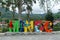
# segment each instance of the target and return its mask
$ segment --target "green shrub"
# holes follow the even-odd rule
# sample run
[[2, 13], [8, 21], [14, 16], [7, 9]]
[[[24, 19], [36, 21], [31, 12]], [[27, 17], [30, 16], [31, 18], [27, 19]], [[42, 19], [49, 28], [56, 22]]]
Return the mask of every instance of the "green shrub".
[[60, 23], [58, 23], [55, 25], [54, 26], [53, 30], [56, 31], [60, 31]]

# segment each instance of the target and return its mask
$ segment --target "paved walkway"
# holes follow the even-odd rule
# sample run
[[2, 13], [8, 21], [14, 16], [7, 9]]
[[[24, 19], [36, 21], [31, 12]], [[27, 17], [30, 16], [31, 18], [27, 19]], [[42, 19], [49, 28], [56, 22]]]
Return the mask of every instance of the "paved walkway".
[[[39, 35], [39, 32], [36, 36], [35, 34], [33, 35], [18, 35], [20, 34], [16, 35], [8, 35], [1, 36], [2, 35], [3, 35], [1, 32], [0, 36], [0, 39], [1, 40], [60, 40], [60, 32], [55, 32], [51, 33], [40, 33]], [[8, 32], [8, 34], [9, 34], [9, 33]]]
[[51, 34], [47, 35], [22, 35], [10, 36], [2, 36], [1, 35], [0, 40], [60, 40], [60, 34]]

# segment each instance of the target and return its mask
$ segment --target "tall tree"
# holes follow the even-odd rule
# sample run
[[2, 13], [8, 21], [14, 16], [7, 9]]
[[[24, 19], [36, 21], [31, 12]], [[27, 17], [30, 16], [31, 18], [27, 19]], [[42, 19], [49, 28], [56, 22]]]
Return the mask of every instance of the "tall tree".
[[55, 6], [58, 4], [59, 4], [60, 0], [39, 0], [40, 5], [41, 9], [42, 7], [43, 9], [47, 14], [48, 10], [50, 10]]
[[52, 12], [51, 13], [48, 9], [48, 12], [45, 17], [45, 21], [46, 20], [53, 22], [54, 18]]
[[30, 20], [30, 13], [32, 10], [31, 6], [27, 5], [27, 13], [28, 11], [27, 16], [28, 18], [26, 19]]
[[53, 24], [54, 18], [53, 13], [48, 10], [48, 12], [45, 17], [45, 20], [53, 22], [52, 23], [51, 28], [53, 28]]
[[52, 1], [54, 0], [40, 0], [40, 5], [43, 5], [41, 7], [43, 8], [46, 14], [45, 19], [46, 20], [51, 21], [52, 22], [52, 26], [51, 26], [53, 29], [53, 22], [54, 18], [51, 10], [53, 8], [55, 4], [52, 5]]
[[[15, 5], [15, 7], [12, 7], [14, 13], [14, 11], [17, 6], [18, 10], [19, 16], [19, 21], [21, 19], [22, 9], [22, 5], [25, 5], [26, 3], [28, 12], [29, 15], [31, 10], [32, 12], [32, 7], [31, 7], [33, 4], [33, 2], [36, 3], [36, 0], [5, 0], [5, 3], [3, 0], [2, 3], [3, 8], [5, 4], [6, 10], [9, 9], [10, 6], [13, 5], [11, 6]], [[13, 15], [14, 17], [14, 14]]]
[[32, 7], [31, 7], [33, 2], [36, 3], [36, 0], [14, 0], [15, 2], [15, 6], [17, 6], [18, 7], [19, 19], [21, 19], [22, 9], [22, 5], [27, 5], [28, 14], [30, 14], [30, 11], [32, 11]]

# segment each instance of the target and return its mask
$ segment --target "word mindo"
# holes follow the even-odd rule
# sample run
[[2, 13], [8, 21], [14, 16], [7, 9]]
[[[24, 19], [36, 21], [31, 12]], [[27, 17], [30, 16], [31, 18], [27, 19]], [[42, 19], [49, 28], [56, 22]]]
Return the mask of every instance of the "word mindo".
[[[20, 23], [18, 20], [14, 21], [11, 20], [9, 23], [9, 32], [44, 32], [42, 31], [47, 32], [52, 32], [52, 28], [51, 25], [52, 27], [52, 22], [48, 21], [42, 22], [41, 20], [33, 21], [28, 22], [27, 20], [25, 21], [20, 20]], [[48, 29], [48, 27], [49, 27], [49, 28]]]

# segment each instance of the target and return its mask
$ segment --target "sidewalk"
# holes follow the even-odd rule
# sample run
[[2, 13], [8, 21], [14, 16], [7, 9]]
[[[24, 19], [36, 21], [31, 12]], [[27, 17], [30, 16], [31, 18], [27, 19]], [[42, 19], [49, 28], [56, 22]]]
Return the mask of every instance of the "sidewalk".
[[5, 36], [10, 35], [8, 36], [15, 35], [47, 35], [56, 34], [60, 34], [60, 31], [54, 31], [50, 33], [44, 32], [10, 32], [0, 33], [0, 36], [4, 36], [7, 35]]

